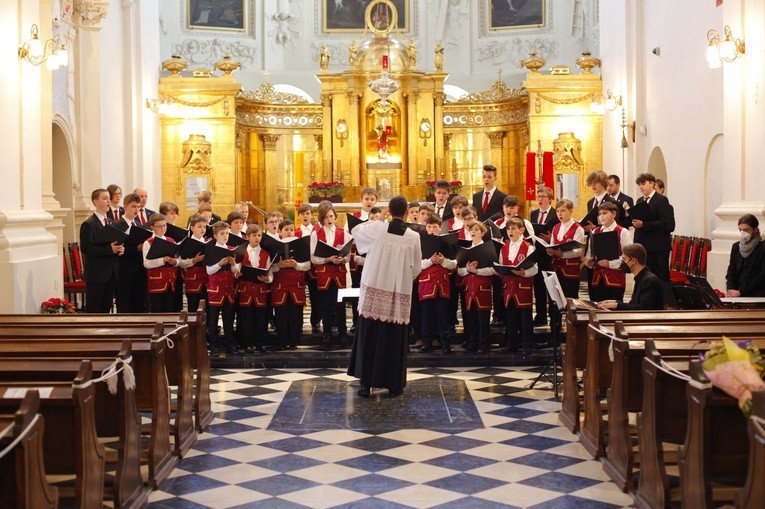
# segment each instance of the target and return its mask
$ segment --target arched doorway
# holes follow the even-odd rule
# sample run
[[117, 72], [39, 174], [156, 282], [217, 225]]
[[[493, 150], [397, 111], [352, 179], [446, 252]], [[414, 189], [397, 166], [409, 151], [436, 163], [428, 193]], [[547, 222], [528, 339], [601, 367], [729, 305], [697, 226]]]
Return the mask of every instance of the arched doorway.
[[666, 193], [667, 191], [668, 193], [671, 187], [668, 179], [666, 166], [662, 151], [660, 147], [655, 147], [650, 154], [647, 167], [647, 172], [653, 174], [656, 178], [664, 181]]
[[64, 214], [62, 219], [64, 226], [62, 234], [62, 239], [64, 244], [77, 240], [77, 234], [73, 208], [74, 202], [74, 182], [73, 178], [74, 158], [72, 138], [68, 125], [65, 120], [57, 117], [53, 119], [52, 130], [52, 186], [55, 198]]

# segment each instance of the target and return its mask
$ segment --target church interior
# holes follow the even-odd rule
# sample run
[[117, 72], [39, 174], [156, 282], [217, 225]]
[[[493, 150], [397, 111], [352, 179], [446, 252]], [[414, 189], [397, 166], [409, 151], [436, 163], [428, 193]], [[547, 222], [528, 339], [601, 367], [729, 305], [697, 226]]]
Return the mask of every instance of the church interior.
[[[0, 277], [9, 292], [0, 302], [0, 315], [37, 314], [46, 299], [65, 296], [67, 244], [79, 241], [80, 224], [93, 214], [92, 191], [116, 183], [124, 192], [145, 188], [152, 210], [165, 200], [179, 205], [179, 225], [196, 212], [198, 191], [213, 192], [213, 212], [225, 218], [238, 202], [247, 202], [251, 219], [263, 225], [267, 212], [278, 211], [295, 218], [299, 205], [331, 198], [340, 216], [360, 209], [361, 189], [373, 187], [382, 203], [399, 194], [411, 201], [431, 201], [433, 181], [448, 180], [454, 192], [469, 198], [481, 190], [484, 165], [497, 167], [497, 189], [519, 198], [521, 217], [538, 207], [534, 190], [541, 183], [574, 203], [574, 217], [584, 217], [592, 192], [585, 179], [594, 169], [619, 176], [624, 194], [641, 196], [635, 178], [647, 172], [664, 181], [675, 216], [675, 235], [710, 240], [705, 276], [713, 288], [725, 291], [726, 271], [742, 214], [765, 218], [762, 162], [765, 158], [765, 102], [759, 102], [759, 83], [765, 83], [765, 3], [758, 0], [405, 0], [1, 0], [0, 40], [9, 50], [0, 54], [13, 70], [0, 85], [0, 106], [13, 124], [0, 141], [7, 155], [0, 192]], [[255, 360], [247, 366], [213, 365], [210, 384], [215, 420], [159, 488], [148, 495], [149, 507], [456, 507], [609, 508], [633, 507], [633, 499], [559, 421], [560, 399], [552, 391], [527, 388], [541, 368], [486, 365], [417, 365], [409, 369], [406, 398], [395, 400], [373, 391], [374, 408], [363, 409], [343, 366], [266, 365]], [[542, 169], [549, 156], [553, 177], [545, 181]]]

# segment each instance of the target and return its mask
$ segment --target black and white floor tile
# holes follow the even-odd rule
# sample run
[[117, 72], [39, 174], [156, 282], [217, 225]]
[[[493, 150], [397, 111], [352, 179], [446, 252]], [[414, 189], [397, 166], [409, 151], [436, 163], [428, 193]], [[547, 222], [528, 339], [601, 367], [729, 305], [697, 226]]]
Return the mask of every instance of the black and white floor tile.
[[174, 473], [150, 499], [151, 508], [375, 508], [588, 508], [599, 509], [628, 507], [633, 501], [608, 480], [599, 462], [590, 459], [575, 437], [558, 423], [559, 404], [550, 390], [526, 389], [540, 368], [411, 368], [408, 374], [409, 383], [402, 397], [390, 398], [386, 390], [373, 390], [371, 399], [358, 398], [356, 382], [339, 369], [213, 369], [212, 395], [216, 419], [208, 433], [202, 434], [192, 452], [180, 461]]

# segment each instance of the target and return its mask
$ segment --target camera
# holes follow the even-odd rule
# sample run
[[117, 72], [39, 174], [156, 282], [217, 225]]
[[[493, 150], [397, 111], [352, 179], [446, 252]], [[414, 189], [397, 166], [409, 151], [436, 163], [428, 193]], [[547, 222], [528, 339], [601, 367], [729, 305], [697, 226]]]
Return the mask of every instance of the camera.
[[655, 47], [652, 49], [652, 53], [657, 56], [661, 56], [660, 55], [661, 52], [660, 47]]

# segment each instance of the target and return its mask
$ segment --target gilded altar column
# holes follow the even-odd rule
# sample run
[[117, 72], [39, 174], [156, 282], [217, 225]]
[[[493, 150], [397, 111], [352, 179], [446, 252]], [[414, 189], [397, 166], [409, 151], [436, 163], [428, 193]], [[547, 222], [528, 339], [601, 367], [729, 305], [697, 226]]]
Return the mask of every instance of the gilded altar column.
[[[440, 179], [446, 174], [446, 170], [444, 157], [446, 157], [449, 150], [451, 134], [437, 135], [443, 132], [444, 102], [446, 98], [446, 94], [442, 92], [435, 92], [434, 97], [435, 112], [434, 119], [434, 132], [437, 134], [433, 137], [435, 146], [434, 148], [436, 156], [434, 175], [436, 180]], [[443, 86], [443, 80], [440, 85]]]
[[419, 148], [417, 144], [420, 140], [417, 134], [419, 131], [417, 103], [420, 93], [416, 90], [409, 90], [405, 95], [407, 102], [407, 129], [409, 134], [408, 139], [410, 140], [407, 147], [408, 171], [406, 175], [407, 181], [400, 184], [403, 186], [418, 182], [423, 174], [423, 170], [420, 166], [418, 159]]
[[491, 158], [489, 162], [497, 168], [497, 175], [498, 181], [506, 186], [509, 183], [506, 178], [506, 171], [504, 171], [506, 167], [503, 151], [503, 141], [506, 133], [503, 131], [498, 132], [490, 132], [486, 134], [490, 141], [490, 150]]
[[264, 168], [265, 178], [264, 183], [265, 205], [267, 211], [271, 211], [276, 210], [278, 206], [277, 197], [276, 154], [276, 146], [280, 135], [264, 134], [261, 137], [264, 149]]
[[[344, 170], [344, 174], [349, 176], [350, 186], [361, 186], [361, 168], [362, 162], [360, 159], [360, 136], [350, 136], [346, 142], [349, 144], [350, 159], [348, 168]], [[359, 116], [358, 107], [361, 95], [355, 91], [348, 92], [349, 104], [349, 113], [347, 121], [349, 133], [360, 133]]]

